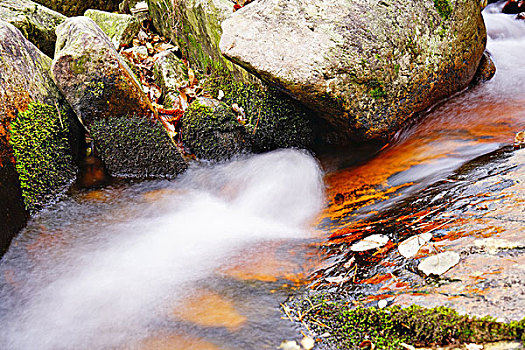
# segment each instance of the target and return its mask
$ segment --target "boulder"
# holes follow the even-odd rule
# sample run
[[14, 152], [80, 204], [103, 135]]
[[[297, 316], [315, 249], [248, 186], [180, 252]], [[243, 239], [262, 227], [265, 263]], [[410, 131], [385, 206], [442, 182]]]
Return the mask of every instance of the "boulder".
[[474, 76], [485, 47], [486, 33], [481, 13], [482, 4], [478, 1], [438, 0], [411, 1], [395, 0], [388, 1], [300, 0], [283, 1], [273, 0], [260, 0], [245, 6], [223, 21], [220, 48], [225, 56], [317, 111], [339, 132], [350, 139], [388, 139], [407, 119], [442, 99], [466, 87]]
[[106, 34], [111, 40], [116, 48], [118, 49], [122, 46], [127, 46], [131, 44], [133, 39], [140, 29], [140, 23], [133, 16], [125, 14], [119, 14], [90, 9], [86, 11], [84, 15], [92, 19]]
[[[11, 24], [0, 20], [0, 204], [0, 251], [7, 247], [12, 236], [25, 224], [28, 214], [25, 208], [38, 209], [49, 201], [49, 195], [61, 190], [73, 179], [74, 175], [71, 171], [71, 159], [76, 160], [78, 153], [78, 129], [73, 115], [52, 79], [50, 73], [51, 59], [39, 50], [23, 36], [21, 32]], [[58, 157], [54, 149], [47, 149], [40, 147], [41, 143], [29, 142], [29, 139], [52, 143], [58, 140], [46, 132], [54, 133], [53, 124], [47, 124], [48, 128], [32, 130], [28, 135], [25, 121], [33, 116], [31, 109], [33, 104], [52, 106], [53, 113], [58, 117], [57, 109], [61, 110], [61, 125], [70, 129], [70, 136], [66, 135], [61, 130], [59, 143], [66, 152], [68, 159]], [[64, 170], [61, 165], [68, 162], [68, 170], [57, 172], [57, 177], [52, 178], [39, 176], [29, 168], [36, 160], [39, 169], [57, 169]], [[32, 159], [28, 161], [23, 154], [32, 154]], [[18, 136], [12, 137], [15, 132]], [[65, 135], [69, 140], [64, 140]]]
[[234, 3], [228, 0], [179, 0], [175, 1], [153, 0], [148, 0], [149, 11], [155, 27], [166, 37], [177, 43], [183, 54], [188, 60], [192, 67], [207, 73], [219, 67], [233, 72], [236, 78], [243, 81], [255, 81], [254, 77], [250, 75], [243, 69], [233, 64], [222, 56], [219, 47], [219, 43], [222, 32], [220, 23], [233, 14], [233, 7]]
[[68, 19], [57, 28], [57, 50], [52, 65], [52, 75], [59, 88], [82, 122], [88, 129], [94, 120], [116, 116], [128, 115], [149, 116], [155, 113], [149, 100], [142, 90], [139, 83], [129, 68], [119, 55], [110, 39], [97, 25], [92, 19], [85, 17], [74, 17]]
[[120, 0], [37, 0], [35, 1], [53, 10], [63, 14], [68, 17], [77, 16], [81, 15], [88, 9], [96, 9], [110, 12], [119, 11], [119, 6]]
[[153, 70], [155, 81], [162, 90], [162, 100], [165, 107], [169, 108], [173, 108], [173, 103], [179, 94], [179, 88], [187, 84], [188, 84], [187, 79], [188, 75], [187, 68], [181, 59], [177, 57], [176, 51], [174, 49], [170, 49], [156, 55], [156, 59]]
[[482, 57], [476, 73], [472, 81], [473, 85], [480, 83], [486, 82], [493, 78], [496, 72], [496, 68], [495, 64], [491, 58], [491, 56], [488, 51], [485, 51]]
[[67, 18], [63, 15], [29, 0], [0, 0], [0, 19], [12, 24], [20, 30], [24, 36], [48, 56], [53, 57], [55, 48], [56, 37], [55, 28]]
[[[96, 147], [107, 167], [114, 175], [137, 176], [174, 176], [185, 169], [185, 163], [166, 133], [159, 135], [160, 123], [156, 121], [156, 113], [130, 69], [117, 52], [109, 37], [89, 17], [74, 17], [67, 20], [57, 28], [57, 49], [52, 66], [52, 74], [59, 88], [93, 138]], [[170, 157], [175, 159], [157, 158], [154, 150], [171, 149]], [[140, 162], [131, 162], [137, 155], [141, 155]], [[161, 169], [156, 162], [165, 162], [165, 167]], [[143, 130], [135, 130], [139, 125]], [[146, 157], [147, 152], [154, 152]]]

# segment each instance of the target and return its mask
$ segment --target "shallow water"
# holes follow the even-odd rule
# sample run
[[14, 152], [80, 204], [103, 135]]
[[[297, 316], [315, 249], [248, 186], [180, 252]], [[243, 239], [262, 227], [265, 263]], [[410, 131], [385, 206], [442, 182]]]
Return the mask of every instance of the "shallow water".
[[[27, 228], [15, 239], [0, 265], [0, 349], [274, 349], [283, 340], [301, 337], [294, 325], [282, 317], [278, 304], [308, 280], [308, 274], [323, 260], [317, 247], [320, 236], [346, 234], [359, 222], [385, 213], [406, 198], [431, 196], [424, 189], [448, 178], [468, 162], [512, 142], [515, 132], [525, 129], [525, 91], [522, 87], [525, 80], [525, 24], [498, 12], [493, 4], [484, 13], [489, 35], [488, 47], [497, 66], [496, 76], [489, 82], [459, 94], [433, 109], [420, 123], [398, 135], [396, 140], [371, 160], [347, 168], [325, 163], [329, 173], [324, 175], [312, 155], [296, 150], [278, 151], [217, 165], [194, 168], [176, 181], [154, 181], [114, 184], [103, 189], [77, 192], [31, 220]], [[313, 223], [326, 204], [326, 197], [330, 204], [321, 215], [317, 226]]]
[[[319, 166], [311, 156], [301, 151], [284, 150], [218, 165], [193, 169], [175, 182], [157, 181], [110, 187], [103, 190], [78, 193], [35, 218], [15, 241], [1, 263], [0, 316], [0, 349], [77, 349], [148, 348], [147, 344], [180, 335], [179, 330], [193, 327], [200, 338], [212, 337], [210, 347], [220, 338], [221, 348], [256, 348], [255, 344], [243, 344], [245, 333], [269, 324], [258, 324], [257, 317], [265, 319], [267, 313], [278, 320], [277, 309], [265, 310], [268, 296], [258, 296], [249, 283], [235, 276], [236, 266], [259, 251], [272, 250], [272, 242], [279, 242], [282, 252], [312, 236], [310, 223], [321, 208], [323, 188]], [[260, 348], [280, 332], [270, 327], [249, 340], [262, 342]], [[211, 324], [191, 315], [214, 313], [213, 308], [223, 309]], [[260, 304], [254, 322], [246, 320], [255, 300]], [[205, 300], [188, 311], [181, 311], [182, 303], [191, 304], [194, 298]], [[191, 348], [192, 340], [186, 340], [182, 348]], [[198, 340], [194, 348], [202, 348], [202, 340]], [[280, 333], [290, 332], [286, 323]], [[185, 329], [182, 336], [193, 333]], [[236, 294], [243, 289], [245, 296]]]

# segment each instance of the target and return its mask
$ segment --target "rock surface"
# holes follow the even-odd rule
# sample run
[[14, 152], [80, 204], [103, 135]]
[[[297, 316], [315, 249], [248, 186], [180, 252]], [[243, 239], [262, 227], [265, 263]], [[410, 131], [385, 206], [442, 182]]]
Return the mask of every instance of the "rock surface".
[[158, 55], [153, 67], [153, 72], [155, 81], [162, 90], [162, 100], [165, 107], [172, 108], [173, 104], [179, 93], [178, 89], [187, 83], [187, 68], [184, 64], [181, 59], [177, 57], [175, 50], [170, 49], [158, 54]]
[[[159, 123], [155, 122], [156, 112], [129, 68], [116, 51], [112, 42], [92, 19], [85, 17], [74, 17], [67, 20], [57, 28], [57, 51], [52, 66], [52, 74], [58, 86], [86, 128], [91, 131], [96, 146], [109, 171], [116, 175], [135, 176], [173, 176], [185, 169], [185, 164], [179, 152], [171, 142], [167, 135], [159, 136]], [[138, 124], [142, 129], [133, 135]], [[168, 155], [174, 159], [162, 158]], [[164, 167], [158, 164], [165, 162]], [[142, 155], [138, 160], [136, 155]]]
[[58, 12], [63, 14], [68, 17], [81, 15], [88, 9], [95, 9], [107, 11], [111, 12], [120, 10], [118, 6], [121, 0], [37, 0], [37, 2], [45, 6]]
[[20, 30], [25, 37], [35, 45], [43, 52], [50, 57], [53, 57], [55, 48], [56, 37], [55, 28], [67, 18], [63, 15], [29, 0], [0, 0], [0, 19], [12, 24]]
[[52, 66], [52, 73], [57, 85], [87, 129], [95, 119], [126, 115], [151, 116], [154, 112], [150, 102], [129, 68], [120, 57], [111, 41], [92, 19], [85, 17], [74, 17], [67, 20], [57, 28], [57, 51]]
[[234, 73], [237, 79], [245, 81], [252, 81], [256, 79], [250, 75], [243, 69], [233, 64], [221, 55], [219, 43], [222, 32], [221, 23], [233, 13], [233, 3], [228, 0], [179, 0], [175, 1], [153, 0], [148, 0], [149, 9], [155, 27], [165, 36], [171, 39], [178, 44], [184, 55], [188, 59], [192, 66], [206, 72], [218, 67], [223, 67]]
[[111, 40], [116, 48], [118, 49], [122, 46], [130, 45], [134, 36], [140, 31], [140, 23], [131, 15], [111, 13], [102, 11], [89, 9], [85, 12], [84, 16], [91, 18], [106, 34]]
[[313, 2], [302, 0], [285, 1], [259, 0], [237, 11], [222, 23], [221, 51], [228, 58], [282, 89], [306, 105], [318, 110], [337, 130], [356, 139], [387, 138], [409, 118], [447, 96], [466, 87], [474, 76], [485, 47], [486, 37], [480, 2], [474, 1], [445, 0], [408, 2], [399, 0], [374, 2], [370, 1], [336, 1], [320, 0]]

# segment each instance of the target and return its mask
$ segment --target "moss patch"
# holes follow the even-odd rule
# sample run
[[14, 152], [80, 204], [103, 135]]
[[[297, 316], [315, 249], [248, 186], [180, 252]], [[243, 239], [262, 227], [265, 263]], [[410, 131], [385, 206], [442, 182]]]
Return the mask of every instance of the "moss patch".
[[344, 303], [317, 300], [310, 303], [306, 301], [303, 306], [305, 310], [303, 318], [313, 330], [319, 334], [327, 332], [331, 334], [327, 340], [331, 348], [338, 349], [357, 349], [364, 340], [369, 340], [379, 349], [399, 349], [402, 342], [417, 346], [440, 345], [463, 343], [491, 342], [505, 340], [525, 340], [524, 330], [525, 326], [525, 320], [508, 324], [497, 322], [491, 317], [479, 318], [460, 315], [454, 310], [446, 307], [438, 307], [430, 309], [417, 306], [411, 306], [407, 308], [401, 308], [397, 306], [382, 309], [370, 308], [354, 308]]
[[123, 117], [103, 118], [93, 121], [90, 130], [100, 156], [106, 165], [108, 170], [114, 175], [122, 176], [155, 177], [172, 177], [182, 172], [187, 167], [179, 151], [171, 142], [160, 123], [152, 121], [145, 117]]
[[249, 135], [252, 145], [252, 150], [256, 152], [266, 151], [284, 147], [298, 147], [302, 148], [310, 146], [313, 140], [313, 131], [312, 124], [307, 111], [302, 108], [288, 96], [272, 87], [267, 88], [251, 84], [235, 81], [231, 75], [223, 71], [217, 71], [205, 81], [205, 89], [213, 96], [218, 96], [221, 89], [224, 93], [223, 101], [228, 105], [237, 104], [244, 109], [246, 116], [245, 130]]
[[16, 169], [19, 175], [25, 206], [31, 212], [41, 209], [46, 203], [54, 198], [71, 180], [75, 174], [68, 138], [69, 129], [67, 119], [64, 114], [59, 115], [55, 107], [39, 103], [31, 103], [25, 112], [19, 113], [17, 118], [10, 125], [10, 141], [16, 161]]
[[439, 14], [444, 20], [448, 20], [453, 10], [452, 5], [449, 0], [434, 0], [434, 6]]
[[223, 103], [218, 104], [216, 107], [211, 107], [195, 101], [184, 114], [182, 120], [183, 126], [182, 139], [184, 143], [189, 149], [193, 153], [200, 158], [216, 160], [221, 160], [229, 158], [238, 153], [248, 150], [251, 147], [249, 141], [242, 125], [237, 121], [236, 117], [229, 106]]

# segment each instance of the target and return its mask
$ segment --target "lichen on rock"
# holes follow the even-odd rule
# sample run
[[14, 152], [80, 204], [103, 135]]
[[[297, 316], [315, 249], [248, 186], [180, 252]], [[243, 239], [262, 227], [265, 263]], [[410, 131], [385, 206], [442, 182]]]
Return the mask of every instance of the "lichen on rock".
[[84, 16], [91, 18], [104, 32], [111, 40], [117, 50], [122, 46], [130, 45], [134, 36], [140, 31], [140, 23], [132, 15], [111, 13], [103, 11], [90, 9], [85, 12]]
[[29, 0], [2, 0], [0, 3], [0, 19], [8, 22], [12, 24], [20, 30], [24, 36], [49, 57], [53, 57], [56, 39], [55, 28], [67, 18], [61, 14]]
[[119, 10], [119, 4], [121, 0], [52, 0], [37, 0], [35, 1], [53, 10], [63, 14], [68, 17], [77, 16], [81, 15], [88, 9], [96, 9], [111, 12]]
[[405, 120], [426, 109], [438, 101], [468, 86], [479, 64], [486, 42], [486, 34], [479, 1], [437, 0], [410, 2], [401, 0], [389, 1], [345, 1], [319, 0], [314, 2], [303, 0], [284, 1], [262, 0], [252, 3], [223, 21], [220, 48], [223, 54], [237, 64], [286, 92], [304, 104], [316, 110], [337, 130], [350, 141], [354, 139], [387, 139], [402, 126]]

